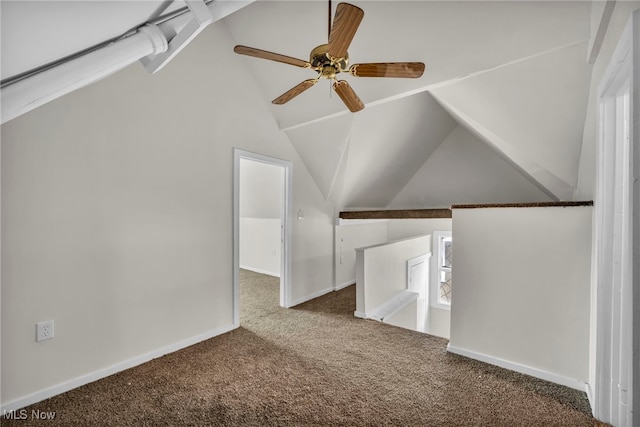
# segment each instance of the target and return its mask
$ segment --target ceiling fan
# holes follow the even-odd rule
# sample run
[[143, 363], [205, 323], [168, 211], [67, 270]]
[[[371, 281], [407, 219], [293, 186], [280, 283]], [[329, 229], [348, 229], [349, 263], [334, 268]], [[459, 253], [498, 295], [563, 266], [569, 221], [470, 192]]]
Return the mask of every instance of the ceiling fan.
[[241, 54], [315, 70], [318, 74], [315, 78], [306, 80], [286, 92], [272, 101], [273, 104], [284, 104], [314, 85], [322, 78], [333, 80], [333, 88], [351, 112], [356, 112], [364, 109], [364, 104], [351, 87], [346, 80], [338, 80], [336, 76], [342, 72], [347, 72], [355, 77], [376, 77], [417, 78], [422, 77], [426, 64], [419, 62], [371, 63], [354, 64], [349, 67], [349, 56], [347, 50], [364, 16], [364, 11], [358, 7], [347, 3], [339, 3], [331, 26], [331, 1], [329, 1], [329, 34], [328, 43], [320, 45], [312, 49], [309, 61], [299, 59], [255, 48], [240, 45], [234, 46], [234, 52]]

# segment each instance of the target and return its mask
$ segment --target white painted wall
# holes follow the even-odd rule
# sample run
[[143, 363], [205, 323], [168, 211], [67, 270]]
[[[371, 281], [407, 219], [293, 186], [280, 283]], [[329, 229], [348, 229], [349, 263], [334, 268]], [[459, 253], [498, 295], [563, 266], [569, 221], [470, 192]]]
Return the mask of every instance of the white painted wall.
[[355, 264], [356, 260], [355, 249], [408, 238], [418, 236], [430, 234], [435, 230], [451, 230], [452, 219], [391, 219], [387, 220], [367, 223], [363, 222], [353, 222], [355, 224], [337, 225], [335, 229], [336, 277], [335, 282], [337, 287], [355, 282]]
[[239, 263], [241, 268], [280, 277], [281, 271], [281, 214], [283, 203], [284, 169], [277, 166], [244, 159], [240, 159], [239, 236]]
[[[446, 231], [452, 229], [452, 219], [392, 219], [387, 224], [387, 232], [388, 240], [391, 241], [418, 235], [427, 234], [431, 235], [435, 230]], [[427, 333], [445, 338], [449, 338], [450, 326], [450, 311], [448, 310], [435, 307], [429, 307], [428, 314], [428, 326]], [[434, 247], [431, 252], [435, 254]]]
[[362, 223], [350, 225], [335, 225], [335, 280], [336, 288], [340, 288], [355, 283], [356, 279], [356, 248], [379, 244], [387, 241], [387, 226], [388, 222], [376, 222], [372, 223]]
[[241, 218], [280, 218], [283, 202], [284, 169], [282, 167], [245, 159], [240, 159], [240, 195], [239, 206]]
[[281, 219], [259, 218], [241, 218], [239, 230], [239, 264], [240, 268], [277, 277], [281, 275]]
[[548, 201], [549, 197], [527, 179], [508, 162], [499, 156], [482, 141], [461, 126], [457, 126], [447, 137], [398, 194], [393, 199], [387, 208], [394, 209], [427, 208], [445, 208], [454, 204], [477, 203], [494, 203]]
[[[306, 219], [293, 222], [291, 299], [298, 301], [333, 288], [333, 206], [327, 203], [284, 134], [280, 132], [258, 88], [230, 47], [235, 44], [223, 24], [212, 24], [163, 70], [152, 77], [140, 66], [130, 67], [104, 80], [38, 108], [2, 125], [2, 287], [1, 382], [3, 410], [23, 405], [232, 328], [232, 147], [293, 161], [293, 210], [304, 209]], [[55, 319], [56, 338], [40, 343], [34, 341], [35, 322]], [[243, 81], [242, 91], [228, 81]]]
[[430, 234], [437, 230], [446, 231], [451, 230], [452, 224], [452, 220], [449, 218], [438, 219], [434, 218], [425, 218], [421, 219], [391, 219], [387, 224], [387, 236], [389, 241], [398, 240], [414, 236]]
[[407, 289], [407, 261], [418, 256], [431, 252], [431, 236], [426, 235], [357, 249], [356, 254], [357, 297], [356, 306], [356, 311], [366, 314], [400, 293]]
[[429, 311], [428, 314], [429, 318], [428, 323], [428, 332], [429, 334], [449, 339], [450, 338], [451, 318], [451, 312], [452, 311], [435, 307], [429, 307]]
[[388, 317], [384, 319], [384, 323], [387, 323], [396, 326], [401, 327], [406, 329], [417, 330], [418, 325], [417, 324], [417, 300], [414, 300], [402, 309]]
[[[451, 230], [452, 219], [391, 219], [386, 221], [367, 224], [335, 226], [336, 240], [336, 276], [335, 283], [338, 288], [356, 282], [356, 248], [374, 245], [385, 242], [390, 242], [423, 235], [431, 235], [434, 230]], [[437, 308], [430, 307], [427, 333], [442, 337], [448, 338], [450, 327], [450, 311]], [[408, 327], [406, 322], [402, 322], [396, 319], [388, 321], [399, 326]], [[415, 326], [409, 328], [415, 330]]]
[[450, 346], [453, 350], [497, 364], [504, 362], [510, 367], [582, 389], [588, 379], [589, 358], [591, 238], [592, 207], [548, 207], [544, 208], [509, 208], [457, 209], [453, 211], [454, 271], [454, 284], [452, 297]]

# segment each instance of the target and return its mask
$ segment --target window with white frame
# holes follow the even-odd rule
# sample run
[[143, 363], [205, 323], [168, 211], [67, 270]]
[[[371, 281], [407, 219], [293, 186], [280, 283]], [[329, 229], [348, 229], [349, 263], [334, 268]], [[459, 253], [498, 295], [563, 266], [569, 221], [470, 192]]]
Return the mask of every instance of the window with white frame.
[[434, 255], [432, 259], [433, 263], [432, 270], [430, 294], [431, 305], [438, 308], [450, 309], [451, 302], [452, 282], [452, 235], [451, 231], [434, 231], [432, 236], [433, 242], [433, 251]]

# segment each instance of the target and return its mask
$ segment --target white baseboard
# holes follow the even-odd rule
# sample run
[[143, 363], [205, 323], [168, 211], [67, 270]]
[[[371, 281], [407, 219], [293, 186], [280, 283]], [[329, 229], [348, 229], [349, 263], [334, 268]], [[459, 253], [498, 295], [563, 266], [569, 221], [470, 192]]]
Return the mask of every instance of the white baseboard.
[[335, 287], [325, 289], [306, 296], [299, 299], [291, 302], [287, 309], [319, 297], [334, 291], [337, 291], [356, 283], [354, 279], [353, 281], [346, 282], [342, 284]]
[[251, 267], [244, 265], [239, 265], [239, 268], [242, 269], [247, 270], [261, 274], [263, 274], [275, 277], [280, 277], [280, 274], [279, 274], [275, 272], [264, 270], [259, 268]]
[[0, 404], [0, 414], [17, 410], [84, 385], [147, 362], [151, 360], [182, 349], [230, 331], [237, 327], [233, 325], [218, 328], [158, 349], [141, 355], [75, 378], [65, 382], [39, 391], [12, 401]]
[[595, 403], [595, 399], [593, 393], [593, 389], [591, 385], [592, 384], [587, 383], [586, 386], [586, 394], [591, 408], [592, 414], [594, 418], [598, 418], [596, 416]]
[[356, 310], [355, 312], [354, 310], [354, 316], [358, 318], [366, 319], [367, 317], [365, 313], [361, 312]]
[[289, 306], [289, 308], [303, 303], [319, 297], [335, 290], [332, 288], [328, 288], [323, 290], [322, 290], [306, 296], [299, 299], [291, 302]]
[[343, 289], [347, 287], [355, 284], [356, 282], [355, 280], [351, 280], [351, 281], [346, 282], [336, 286], [334, 290], [337, 291]]
[[560, 375], [524, 365], [512, 362], [491, 356], [453, 346], [449, 343], [447, 347], [447, 351], [497, 366], [544, 380], [572, 388], [583, 392], [587, 392], [587, 383]]

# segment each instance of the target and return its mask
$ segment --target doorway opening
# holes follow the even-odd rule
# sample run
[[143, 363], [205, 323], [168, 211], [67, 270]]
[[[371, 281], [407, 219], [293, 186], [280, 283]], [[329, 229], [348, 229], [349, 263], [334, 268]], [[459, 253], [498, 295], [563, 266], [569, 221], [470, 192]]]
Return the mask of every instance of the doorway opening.
[[233, 298], [234, 324], [237, 328], [240, 324], [240, 268], [280, 278], [279, 305], [286, 308], [290, 306], [291, 246], [292, 166], [291, 162], [234, 148], [233, 261]]

